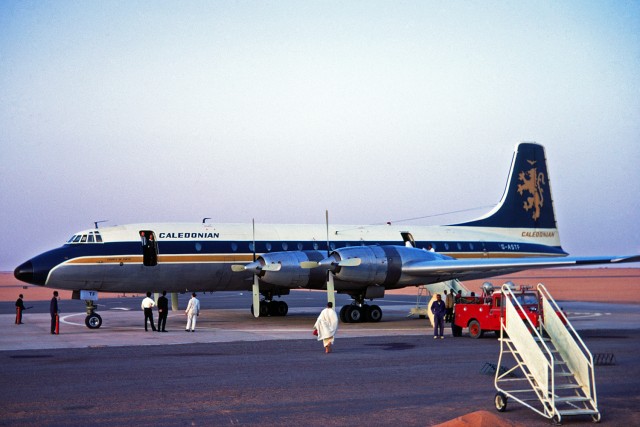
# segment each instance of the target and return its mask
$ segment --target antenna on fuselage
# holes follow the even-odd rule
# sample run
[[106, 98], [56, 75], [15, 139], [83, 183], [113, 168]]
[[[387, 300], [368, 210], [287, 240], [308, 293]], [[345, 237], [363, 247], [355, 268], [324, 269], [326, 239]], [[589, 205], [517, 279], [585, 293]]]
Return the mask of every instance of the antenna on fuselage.
[[95, 229], [99, 229], [98, 224], [101, 223], [109, 221], [110, 220], [101, 220], [99, 221], [94, 221], [94, 222]]
[[207, 220], [209, 220], [213, 218], [206, 217], [202, 219], [202, 221], [203, 225], [206, 221]]

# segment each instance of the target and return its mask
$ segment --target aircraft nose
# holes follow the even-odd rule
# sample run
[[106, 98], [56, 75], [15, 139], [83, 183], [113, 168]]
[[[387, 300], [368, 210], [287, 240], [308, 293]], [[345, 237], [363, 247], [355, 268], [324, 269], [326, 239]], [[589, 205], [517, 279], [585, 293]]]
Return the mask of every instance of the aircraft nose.
[[15, 278], [21, 281], [29, 283], [33, 283], [34, 276], [34, 272], [33, 265], [31, 261], [27, 261], [19, 266], [14, 270], [14, 274]]

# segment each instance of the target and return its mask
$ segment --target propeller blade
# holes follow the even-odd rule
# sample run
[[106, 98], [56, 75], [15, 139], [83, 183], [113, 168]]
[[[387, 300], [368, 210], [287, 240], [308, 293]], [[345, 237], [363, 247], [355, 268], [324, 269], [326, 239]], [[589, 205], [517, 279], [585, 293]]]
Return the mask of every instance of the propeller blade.
[[350, 258], [348, 259], [342, 260], [338, 262], [338, 265], [342, 267], [355, 267], [361, 265], [362, 261], [361, 258]]
[[325, 216], [326, 228], [327, 248], [327, 256], [331, 255], [330, 254], [330, 250], [329, 233], [329, 221], [328, 210], [325, 210]]
[[327, 287], [327, 301], [332, 303], [335, 308], [335, 293], [334, 278], [334, 274], [330, 271], [328, 272]]
[[276, 272], [281, 270], [282, 266], [282, 264], [278, 263], [273, 263], [269, 264], [265, 264], [261, 269], [263, 271], [267, 271]]
[[324, 268], [334, 272], [337, 267], [356, 267], [362, 264], [362, 260], [359, 258], [350, 258], [338, 261], [333, 257], [329, 257], [320, 261], [317, 265]]
[[319, 263], [315, 261], [304, 261], [299, 264], [301, 268], [305, 269], [309, 269], [318, 267], [319, 265]]
[[260, 314], [260, 302], [259, 283], [259, 279], [257, 275], [254, 275], [254, 279], [252, 288], [253, 298], [253, 313], [255, 318], [258, 318]]
[[241, 265], [235, 264], [236, 265], [232, 265], [231, 268], [233, 272], [242, 272], [246, 270], [246, 266], [245, 265]]

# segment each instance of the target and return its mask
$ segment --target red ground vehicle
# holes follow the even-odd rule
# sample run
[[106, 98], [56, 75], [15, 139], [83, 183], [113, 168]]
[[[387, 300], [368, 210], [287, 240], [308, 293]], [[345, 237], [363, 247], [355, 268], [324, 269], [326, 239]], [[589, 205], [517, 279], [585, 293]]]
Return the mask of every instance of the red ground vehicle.
[[[468, 327], [471, 338], [481, 338], [486, 331], [493, 331], [499, 334], [500, 328], [500, 322], [502, 298], [501, 292], [483, 284], [483, 294], [479, 297], [474, 296], [461, 298], [460, 302], [456, 303], [454, 307], [454, 320], [452, 326], [452, 330], [453, 336], [461, 336], [463, 329]], [[537, 292], [529, 289], [528, 287], [521, 287], [521, 291], [513, 292], [516, 294], [518, 301], [524, 310], [521, 314], [522, 319], [526, 315], [529, 317], [533, 325], [537, 328], [539, 316], [541, 312], [539, 305], [539, 298]]]

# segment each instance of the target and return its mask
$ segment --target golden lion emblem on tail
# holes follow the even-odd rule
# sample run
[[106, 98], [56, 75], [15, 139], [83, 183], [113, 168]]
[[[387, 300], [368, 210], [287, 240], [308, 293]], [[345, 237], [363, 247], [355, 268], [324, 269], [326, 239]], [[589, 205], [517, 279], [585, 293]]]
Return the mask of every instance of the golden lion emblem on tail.
[[[521, 196], [526, 190], [530, 195], [523, 204], [524, 211], [528, 211], [533, 209], [532, 218], [537, 221], [540, 218], [541, 210], [544, 204], [544, 190], [541, 186], [545, 184], [545, 177], [543, 172], [538, 173], [537, 168], [533, 167], [527, 171], [523, 171], [519, 173], [519, 179], [523, 183], [518, 185], [518, 192]], [[533, 161], [527, 161], [533, 166], [537, 162]]]

